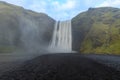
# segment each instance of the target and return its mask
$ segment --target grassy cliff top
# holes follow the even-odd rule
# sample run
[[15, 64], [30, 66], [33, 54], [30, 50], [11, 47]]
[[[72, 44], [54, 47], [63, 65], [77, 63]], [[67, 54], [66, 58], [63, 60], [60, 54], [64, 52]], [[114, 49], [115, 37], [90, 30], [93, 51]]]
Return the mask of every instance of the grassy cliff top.
[[[82, 34], [84, 35], [78, 36], [75, 38], [77, 39], [77, 37], [82, 37], [81, 38], [80, 40], [79, 38], [79, 42], [76, 42], [81, 44], [79, 45], [78, 45], [81, 52], [86, 53], [97, 53], [102, 54], [100, 53], [105, 54], [103, 53], [108, 54], [120, 54], [120, 9], [118, 8], [106, 7], [103, 7], [99, 8], [89, 8], [88, 11], [78, 14], [77, 16], [72, 19], [73, 27], [74, 31], [77, 31], [77, 33]], [[81, 40], [82, 39], [82, 42]]]

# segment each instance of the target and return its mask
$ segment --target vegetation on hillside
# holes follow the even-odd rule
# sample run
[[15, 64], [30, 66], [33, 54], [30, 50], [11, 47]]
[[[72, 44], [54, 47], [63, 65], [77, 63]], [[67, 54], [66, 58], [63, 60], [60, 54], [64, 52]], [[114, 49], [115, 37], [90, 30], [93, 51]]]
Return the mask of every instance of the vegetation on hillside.
[[[101, 8], [91, 8], [86, 12], [84, 12], [78, 15], [74, 18], [73, 19], [73, 30], [75, 26], [75, 28], [79, 28], [79, 32], [83, 31], [82, 27], [83, 28], [88, 31], [86, 32], [84, 31], [82, 41], [80, 41], [81, 45], [77, 45], [80, 47], [80, 52], [85, 53], [90, 53], [105, 54], [103, 53], [108, 54], [120, 54], [120, 9], [116, 8], [107, 7], [103, 7]], [[82, 23], [81, 20], [82, 20], [85, 19]], [[79, 35], [81, 34], [77, 34]], [[76, 36], [78, 37], [80, 36]]]
[[0, 1], [0, 53], [9, 52], [15, 51], [17, 48], [19, 49], [23, 48], [27, 50], [27, 49], [31, 51], [33, 50], [34, 51], [40, 50], [41, 46], [44, 45], [49, 45], [49, 41], [51, 40], [54, 24], [55, 21], [51, 18], [45, 14], [44, 13], [40, 13], [34, 12], [30, 10], [27, 10], [21, 7], [10, 4], [9, 4], [5, 2]]

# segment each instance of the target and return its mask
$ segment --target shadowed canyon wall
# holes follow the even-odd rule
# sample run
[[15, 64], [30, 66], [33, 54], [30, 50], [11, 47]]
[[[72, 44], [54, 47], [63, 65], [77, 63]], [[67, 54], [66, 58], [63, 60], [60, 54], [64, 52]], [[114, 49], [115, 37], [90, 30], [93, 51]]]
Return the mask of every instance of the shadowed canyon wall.
[[45, 14], [41, 13], [37, 13], [29, 10], [25, 10], [24, 8], [9, 4], [4, 2], [0, 2], [0, 52], [10, 52], [21, 49], [24, 50], [26, 50], [32, 52], [37, 51], [37, 52], [43, 49], [43, 50], [48, 46], [51, 39], [54, 25], [55, 21], [51, 18]]

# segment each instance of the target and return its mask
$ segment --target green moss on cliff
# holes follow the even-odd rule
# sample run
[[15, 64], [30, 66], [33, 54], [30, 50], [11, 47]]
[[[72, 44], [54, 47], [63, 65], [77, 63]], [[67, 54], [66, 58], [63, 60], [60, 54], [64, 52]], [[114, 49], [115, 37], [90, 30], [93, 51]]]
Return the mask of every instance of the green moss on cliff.
[[16, 49], [16, 47], [10, 46], [0, 46], [0, 53], [10, 53], [15, 51]]
[[30, 51], [29, 50], [33, 51], [34, 52], [39, 50], [35, 48], [39, 48], [40, 51], [42, 49], [40, 49], [42, 45], [46, 46], [49, 45], [50, 40], [51, 40], [54, 24], [55, 21], [50, 17], [47, 15], [43, 13], [39, 13], [29, 10], [27, 10], [21, 7], [10, 4], [9, 4], [5, 2], [0, 1], [0, 53], [11, 52], [15, 51], [17, 48], [21, 50], [21, 49]]
[[[87, 24], [87, 29], [89, 27], [90, 27], [88, 31], [84, 36], [84, 38], [79, 47], [80, 47], [80, 51], [83, 53], [90, 53], [105, 54], [103, 53], [108, 54], [120, 54], [120, 9], [108, 7], [103, 7], [105, 8], [91, 8], [86, 12], [80, 14], [73, 19], [73, 24], [75, 20], [76, 22], [76, 24], [82, 23], [80, 22], [81, 18], [84, 18], [84, 20], [86, 16], [90, 17], [83, 22], [84, 23], [86, 23], [86, 21], [93, 20], [93, 23], [91, 24]], [[74, 23], [73, 28], [75, 27], [79, 27], [81, 28], [86, 27], [86, 25], [75, 25]], [[79, 31], [81, 32], [80, 28]]]

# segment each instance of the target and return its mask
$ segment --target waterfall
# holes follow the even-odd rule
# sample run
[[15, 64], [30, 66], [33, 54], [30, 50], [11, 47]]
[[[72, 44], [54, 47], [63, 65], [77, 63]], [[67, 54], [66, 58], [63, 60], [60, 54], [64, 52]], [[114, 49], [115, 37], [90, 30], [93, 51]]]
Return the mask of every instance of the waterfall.
[[61, 52], [71, 52], [72, 50], [72, 37], [71, 24], [71, 20], [67, 20], [69, 21], [58, 21], [55, 23], [53, 35], [52, 40], [50, 44], [49, 49], [51, 49], [51, 51], [53, 51], [58, 52], [56, 51]]

